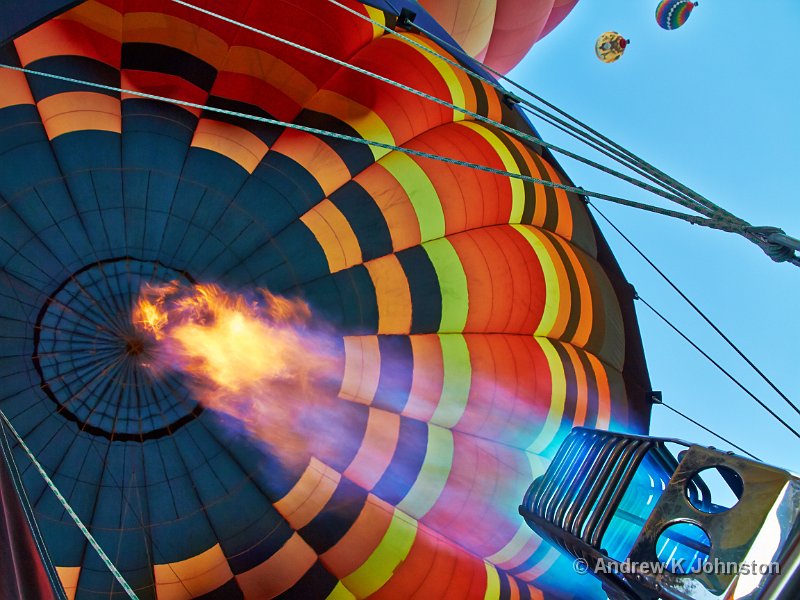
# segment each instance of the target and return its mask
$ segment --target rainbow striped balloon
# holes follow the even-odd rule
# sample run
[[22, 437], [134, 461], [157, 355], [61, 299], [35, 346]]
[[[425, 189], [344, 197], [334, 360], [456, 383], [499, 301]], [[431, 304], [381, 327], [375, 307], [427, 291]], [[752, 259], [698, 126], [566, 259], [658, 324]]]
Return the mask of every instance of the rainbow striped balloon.
[[685, 24], [694, 8], [700, 4], [686, 0], [662, 0], [658, 5], [656, 9], [656, 19], [660, 27], [664, 29], [671, 30], [678, 28]]

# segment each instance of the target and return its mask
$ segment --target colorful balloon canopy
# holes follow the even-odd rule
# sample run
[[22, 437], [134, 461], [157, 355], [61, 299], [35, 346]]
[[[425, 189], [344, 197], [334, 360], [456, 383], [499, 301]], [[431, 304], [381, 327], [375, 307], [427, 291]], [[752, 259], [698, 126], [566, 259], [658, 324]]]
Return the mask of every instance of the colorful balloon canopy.
[[630, 42], [616, 32], [605, 32], [599, 36], [596, 41], [595, 48], [596, 56], [602, 61], [606, 63], [614, 62], [621, 58]]
[[[490, 125], [261, 34], [168, 0], [89, 0], [45, 21], [0, 49], [0, 63], [65, 77], [59, 80], [0, 67], [0, 405], [69, 502], [140, 598], [479, 598], [602, 597], [599, 589], [532, 533], [516, 512], [524, 491], [574, 424], [645, 431], [649, 420], [648, 384], [630, 289], [581, 199], [560, 189], [245, 118], [253, 115], [441, 155], [554, 182], [566, 181], [549, 156]], [[131, 310], [143, 284], [208, 282], [302, 298], [336, 335], [335, 421], [320, 431], [322, 451], [283, 462], [265, 445], [198, 403], [188, 382], [175, 374], [153, 373], [130, 349]], [[349, 0], [354, 15], [326, 0], [198, 1], [200, 6], [527, 131], [531, 128], [496, 90], [357, 15], [393, 27], [395, 15]], [[14, 451], [51, 558], [70, 598], [124, 598], [122, 590], [17, 446]], [[134, 91], [190, 102], [182, 106], [139, 96]], [[441, 53], [438, 45], [412, 33], [411, 38]]]
[[420, 4], [445, 28], [468, 54], [501, 73], [507, 73], [524, 57], [536, 42], [544, 37], [558, 25], [577, 4], [578, 0], [420, 0]]
[[692, 11], [700, 3], [687, 0], [663, 0], [657, 5], [656, 12], [656, 20], [663, 29], [671, 30], [679, 28], [686, 23]]

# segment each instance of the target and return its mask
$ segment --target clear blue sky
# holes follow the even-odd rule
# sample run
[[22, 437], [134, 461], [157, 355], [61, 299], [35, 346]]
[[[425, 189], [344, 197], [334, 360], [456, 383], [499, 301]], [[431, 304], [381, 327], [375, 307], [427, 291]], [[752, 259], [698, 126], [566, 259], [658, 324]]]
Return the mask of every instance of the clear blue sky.
[[[754, 224], [780, 226], [789, 234], [800, 238], [800, 48], [795, 38], [800, 24], [800, 3], [796, 0], [702, 0], [684, 27], [671, 32], [660, 29], [654, 19], [656, 0], [582, 0], [561, 26], [540, 43], [510, 76], [602, 132], [718, 204]], [[596, 200], [598, 206], [718, 324], [793, 402], [800, 405], [800, 268], [774, 262], [745, 239]], [[637, 306], [653, 387], [664, 391], [664, 400], [770, 463], [800, 472], [800, 442], [641, 304]], [[600, 223], [625, 272], [641, 296], [665, 314], [799, 431], [800, 418], [728, 348], [617, 234]], [[560, 161], [575, 182], [585, 188], [653, 202], [655, 197], [563, 157]], [[653, 409], [652, 433], [722, 447], [723, 443], [660, 406]], [[595, 37], [607, 30], [618, 31], [632, 41], [622, 60], [606, 66], [594, 57]], [[534, 121], [545, 139], [569, 147], [577, 147], [565, 135]]]

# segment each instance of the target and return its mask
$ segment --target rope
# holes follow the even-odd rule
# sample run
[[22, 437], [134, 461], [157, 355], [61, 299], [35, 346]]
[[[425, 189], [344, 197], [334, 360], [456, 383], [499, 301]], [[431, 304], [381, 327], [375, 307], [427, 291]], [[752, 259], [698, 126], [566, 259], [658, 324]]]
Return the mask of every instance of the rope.
[[783, 399], [794, 412], [800, 415], [800, 410], [776, 384], [760, 369], [754, 363], [679, 287], [651, 260], [647, 257], [641, 249], [628, 237], [601, 211], [595, 206], [590, 204], [591, 208], [605, 220], [657, 273], [728, 345]]
[[[511, 92], [494, 81], [482, 75], [477, 71], [447, 57], [433, 49], [363, 14], [334, 0], [327, 0], [332, 4], [361, 19], [405, 41], [415, 47], [437, 58], [488, 85], [513, 102], [549, 116], [577, 132], [585, 134], [537, 106]], [[461, 48], [439, 37], [414, 23], [408, 23], [408, 27], [412, 27], [438, 44], [451, 50], [464, 57], [467, 61], [476, 63], [486, 70], [503, 79], [526, 92], [533, 97], [548, 105], [550, 104], [493, 69], [466, 54]], [[635, 156], [617, 144], [608, 140], [611, 144], [631, 156]], [[703, 213], [703, 206], [692, 206], [692, 210]], [[554, 106], [550, 105], [560, 113], [570, 118], [567, 114]], [[659, 182], [663, 187], [667, 187], [663, 182]], [[624, 164], [620, 159], [614, 159], [620, 162]]]
[[79, 529], [129, 597], [133, 600], [139, 600], [137, 595], [114, 565], [102, 548], [80, 519], [28, 447], [20, 435], [13, 426], [4, 412], [0, 409], [0, 418], [9, 429], [44, 480]]
[[687, 342], [716, 367], [774, 418], [796, 437], [800, 440], [800, 433], [789, 424], [773, 410], [769, 407], [734, 376], [707, 353], [703, 350], [684, 333], [661, 313], [637, 294], [636, 299], [640, 301]]
[[[556, 112], [578, 126], [577, 128], [572, 126], [568, 122], [558, 119], [561, 123], [582, 134], [587, 139], [595, 138], [595, 141], [619, 152], [618, 159], [626, 164], [631, 164], [644, 170], [660, 181], [661, 185], [672, 190], [698, 204], [698, 211], [706, 210], [723, 218], [739, 219], [646, 161], [627, 149], [543, 98], [502, 74], [497, 75], [523, 92]], [[527, 102], [525, 106], [538, 113], [551, 116], [547, 111]]]
[[[645, 161], [623, 147], [511, 79], [468, 55], [460, 48], [413, 23], [403, 23], [407, 27], [415, 29], [440, 45], [451, 49], [467, 59], [468, 63], [476, 63], [488, 72], [506, 81], [534, 99], [549, 107], [581, 127], [583, 131], [573, 126], [516, 94], [509, 91], [476, 71], [446, 57], [432, 49], [393, 29], [334, 0], [327, 0], [332, 4], [398, 37], [492, 87], [512, 101], [556, 121], [575, 132], [579, 140], [597, 149], [593, 144], [605, 146], [604, 154], [634, 170], [643, 170], [651, 174], [648, 179], [655, 180], [670, 194], [678, 194], [672, 200], [709, 218], [707, 226], [723, 231], [737, 233], [756, 244], [776, 262], [785, 262], [800, 267], [800, 257], [781, 248], [794, 247], [783, 240], [765, 241], [751, 231], [755, 229], [746, 221], [732, 214]], [[617, 150], [620, 154], [615, 156], [613, 150]]]
[[537, 184], [584, 196], [588, 196], [618, 204], [679, 219], [694, 224], [729, 231], [736, 231], [723, 224], [717, 223], [709, 219], [622, 198], [505, 170], [387, 143], [353, 136], [265, 117], [247, 114], [236, 111], [203, 105], [196, 103], [78, 79], [1, 63], [0, 67], [31, 75], [44, 77], [84, 86], [168, 103], [287, 128], [359, 144], [372, 146], [432, 160]]
[[[469, 56], [461, 48], [415, 24], [411, 23], [410, 26], [442, 46], [455, 51], [470, 61], [474, 61], [484, 69], [498, 78], [504, 80], [534, 99], [550, 108], [583, 128], [583, 132], [573, 127], [571, 128], [589, 138], [585, 132], [589, 132], [623, 154], [628, 161], [638, 164], [642, 168], [651, 170], [652, 174], [665, 180], [662, 184], [667, 188], [666, 179], [699, 205], [693, 210], [704, 213], [707, 208], [711, 211], [709, 216], [718, 215], [723, 218], [728, 217], [737, 218], [713, 203], [654, 167], [631, 152], [536, 94], [520, 84], [485, 64]], [[565, 126], [569, 125], [543, 109], [516, 95], [511, 93], [501, 86], [483, 77], [474, 70], [461, 65], [457, 65], [462, 71], [475, 76], [511, 98], [515, 102], [534, 111], [558, 120]], [[429, 51], [440, 58], [445, 58], [431, 48]], [[399, 33], [389, 29], [394, 34], [404, 38], [409, 39]], [[338, 6], [343, 6], [334, 0], [328, 0]]]
[[[627, 166], [683, 198], [679, 203], [705, 215], [710, 219], [730, 225], [717, 229], [737, 233], [757, 245], [775, 262], [788, 262], [800, 268], [800, 258], [794, 252], [800, 252], [800, 241], [785, 235], [782, 229], [774, 227], [755, 227], [709, 200], [652, 165], [612, 140], [505, 75], [478, 61], [483, 68], [519, 89], [531, 97], [554, 110], [582, 128], [583, 131], [558, 118], [524, 99], [518, 99], [528, 114], [534, 114], [552, 125], [554, 120], [560, 125], [553, 125], [564, 131], [568, 129], [576, 133], [570, 135], [618, 162]], [[413, 27], [442, 45], [456, 50], [463, 55], [468, 56], [461, 49], [418, 26]], [[780, 235], [764, 238], [762, 231]], [[609, 148], [615, 149], [621, 154], [614, 154]], [[472, 69], [467, 72], [472, 73], [479, 77]], [[604, 150], [597, 146], [604, 146]]]
[[[645, 178], [662, 187], [674, 194], [683, 196], [686, 200], [691, 202], [691, 199], [682, 194], [678, 191], [673, 189], [667, 184], [637, 165], [625, 160], [620, 156], [616, 154], [603, 143], [586, 136], [576, 128], [571, 126], [567, 123], [548, 114], [544, 111], [542, 115], [532, 115], [564, 133], [635, 172], [640, 176]], [[525, 107], [521, 107], [526, 113], [531, 114], [533, 113]]]
[[584, 144], [604, 154], [616, 162], [636, 172], [640, 175], [652, 181], [671, 193], [681, 197], [686, 201], [693, 204], [692, 210], [700, 213], [712, 215], [721, 220], [732, 220], [716, 211], [710, 211], [689, 195], [668, 181], [669, 177], [662, 176], [661, 172], [640, 159], [633, 159], [626, 155], [626, 149], [614, 143], [610, 144], [603, 142], [604, 136], [596, 137], [540, 108], [532, 109], [532, 105], [521, 105], [521, 110], [527, 114], [543, 121], [570, 135]]
[[712, 435], [757, 461], [762, 462], [759, 458], [733, 442], [680, 411], [662, 401], [656, 403], [661, 405], [675, 413]]
[[495, 127], [519, 139], [544, 147], [620, 179], [654, 194], [693, 210], [697, 210], [693, 204], [676, 195], [655, 187], [568, 150], [537, 137], [450, 102], [355, 65], [315, 50], [303, 45], [248, 25], [242, 22], [194, 5], [183, 0], [169, 0], [174, 3], [260, 35], [366, 76], [382, 82], [467, 116], [475, 120]]

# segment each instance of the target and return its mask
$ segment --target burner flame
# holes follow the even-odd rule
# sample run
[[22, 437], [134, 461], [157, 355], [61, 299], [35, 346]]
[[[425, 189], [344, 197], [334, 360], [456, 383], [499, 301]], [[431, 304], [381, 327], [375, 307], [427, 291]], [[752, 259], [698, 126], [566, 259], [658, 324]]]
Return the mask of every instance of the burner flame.
[[320, 422], [331, 409], [330, 402], [337, 392], [330, 385], [342, 368], [335, 354], [332, 337], [311, 327], [311, 311], [305, 301], [282, 297], [263, 290], [247, 294], [230, 292], [215, 284], [182, 285], [172, 281], [165, 285], [143, 287], [133, 311], [133, 322], [139, 334], [148, 338], [153, 349], [146, 364], [156, 375], [168, 371], [187, 374], [196, 400], [216, 413], [232, 417], [257, 440], [270, 444], [287, 462], [298, 459], [312, 450], [312, 429], [320, 429]]
[[134, 324], [144, 333], [152, 336], [180, 369], [212, 385], [218, 398], [220, 392], [239, 393], [254, 386], [262, 389], [274, 382], [291, 383], [306, 389], [316, 373], [324, 372], [330, 365], [330, 357], [319, 349], [314, 336], [306, 329], [312, 315], [306, 302], [275, 295], [265, 290], [260, 290], [256, 298], [251, 299], [242, 294], [231, 293], [214, 284], [198, 284], [189, 288], [172, 282], [166, 285], [148, 287], [143, 290], [134, 310]]

